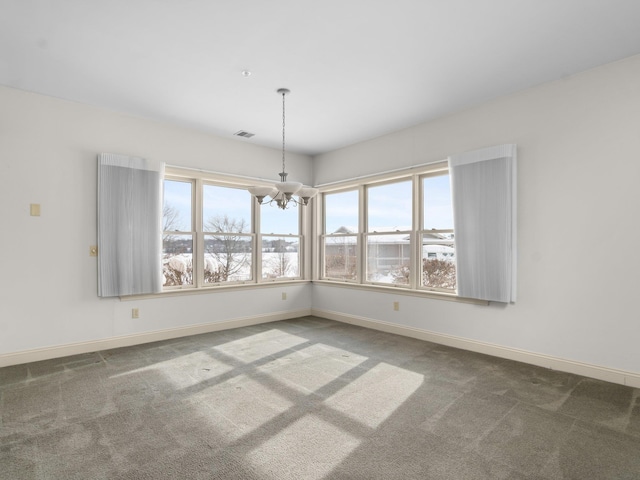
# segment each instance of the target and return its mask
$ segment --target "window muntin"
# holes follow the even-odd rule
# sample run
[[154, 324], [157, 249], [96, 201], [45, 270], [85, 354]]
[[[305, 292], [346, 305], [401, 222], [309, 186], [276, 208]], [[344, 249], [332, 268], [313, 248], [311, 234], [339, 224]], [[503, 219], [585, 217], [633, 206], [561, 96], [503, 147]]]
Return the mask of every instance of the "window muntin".
[[194, 285], [194, 271], [193, 267], [194, 243], [193, 212], [194, 182], [181, 180], [165, 179], [164, 183], [163, 198], [163, 256], [162, 260], [163, 276], [163, 287], [181, 287]]

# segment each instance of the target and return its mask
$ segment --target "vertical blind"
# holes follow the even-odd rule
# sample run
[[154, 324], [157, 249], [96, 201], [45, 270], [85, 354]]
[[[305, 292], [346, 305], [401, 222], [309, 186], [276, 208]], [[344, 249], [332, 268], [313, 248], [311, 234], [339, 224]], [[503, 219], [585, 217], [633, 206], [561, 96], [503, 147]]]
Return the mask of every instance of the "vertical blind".
[[458, 296], [500, 302], [515, 302], [516, 292], [516, 145], [506, 144], [454, 155], [449, 158], [453, 203], [457, 270]]
[[164, 163], [136, 157], [106, 153], [98, 155], [98, 296], [105, 297], [155, 293], [162, 291], [162, 270], [161, 266], [162, 244], [162, 184], [164, 173]]

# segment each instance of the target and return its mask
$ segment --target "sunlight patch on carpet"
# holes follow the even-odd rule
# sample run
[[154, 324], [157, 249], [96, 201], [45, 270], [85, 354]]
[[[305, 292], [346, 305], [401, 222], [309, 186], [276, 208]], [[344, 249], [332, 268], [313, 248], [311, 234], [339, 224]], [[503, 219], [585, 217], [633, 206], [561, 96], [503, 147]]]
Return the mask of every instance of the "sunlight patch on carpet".
[[[284, 478], [298, 478], [308, 480], [322, 479], [349, 456], [360, 444], [359, 440], [338, 427], [324, 421], [315, 415], [309, 414], [293, 423], [267, 440], [248, 454], [247, 459], [253, 466], [261, 471], [262, 477], [277, 480]], [[293, 463], [290, 459], [297, 459]]]
[[327, 399], [324, 404], [372, 428], [376, 428], [396, 411], [422, 384], [424, 380], [424, 376], [415, 372], [384, 363], [380, 363]]

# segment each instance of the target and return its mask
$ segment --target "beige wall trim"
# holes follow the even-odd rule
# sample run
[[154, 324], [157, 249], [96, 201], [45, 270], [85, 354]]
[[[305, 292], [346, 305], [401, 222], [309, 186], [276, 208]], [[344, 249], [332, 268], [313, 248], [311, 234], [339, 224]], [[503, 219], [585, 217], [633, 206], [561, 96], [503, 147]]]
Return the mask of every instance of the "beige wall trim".
[[415, 328], [378, 320], [321, 309], [312, 309], [312, 315], [346, 323], [436, 343], [475, 352], [481, 353], [551, 369], [633, 387], [640, 388], [640, 373], [617, 370], [596, 365], [583, 363], [528, 351], [511, 348]]
[[225, 321], [194, 325], [116, 337], [100, 340], [49, 347], [0, 355], [0, 367], [20, 364], [104, 350], [129, 346], [211, 332], [295, 318], [312, 314], [309, 308], [292, 311], [285, 311], [234, 319]]

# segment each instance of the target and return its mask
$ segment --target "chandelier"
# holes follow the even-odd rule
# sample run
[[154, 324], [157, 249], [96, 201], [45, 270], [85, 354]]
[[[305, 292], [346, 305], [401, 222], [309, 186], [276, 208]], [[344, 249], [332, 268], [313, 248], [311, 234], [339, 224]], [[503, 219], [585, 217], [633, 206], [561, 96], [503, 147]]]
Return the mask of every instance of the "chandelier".
[[[275, 205], [281, 209], [285, 209], [292, 205], [299, 205], [306, 206], [311, 198], [312, 198], [318, 193], [318, 189], [305, 186], [301, 183], [287, 181], [287, 174], [285, 170], [285, 96], [291, 92], [285, 88], [279, 88], [277, 93], [282, 95], [282, 172], [279, 173], [280, 181], [272, 186], [257, 186], [249, 187], [248, 190], [257, 200], [259, 204], [268, 204]], [[271, 200], [265, 201], [265, 197], [270, 197]]]

